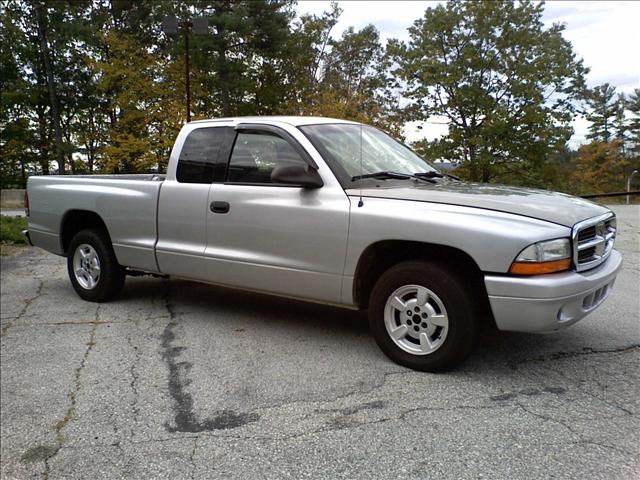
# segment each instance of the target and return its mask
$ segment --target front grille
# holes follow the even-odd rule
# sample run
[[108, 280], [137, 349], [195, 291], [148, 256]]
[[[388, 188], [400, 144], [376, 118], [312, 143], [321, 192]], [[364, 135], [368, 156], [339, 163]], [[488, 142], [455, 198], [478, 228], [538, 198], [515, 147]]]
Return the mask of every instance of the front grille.
[[578, 233], [578, 242], [580, 242], [588, 240], [596, 236], [596, 228], [594, 224], [594, 226], [588, 227], [585, 228]]
[[596, 247], [591, 247], [586, 249], [578, 251], [578, 261], [581, 262], [589, 261], [595, 255]]
[[616, 219], [614, 213], [610, 213], [602, 216], [580, 222], [574, 226], [572, 235], [573, 241], [573, 249], [574, 263], [577, 271], [583, 271], [597, 266], [606, 260], [614, 246], [616, 231]]

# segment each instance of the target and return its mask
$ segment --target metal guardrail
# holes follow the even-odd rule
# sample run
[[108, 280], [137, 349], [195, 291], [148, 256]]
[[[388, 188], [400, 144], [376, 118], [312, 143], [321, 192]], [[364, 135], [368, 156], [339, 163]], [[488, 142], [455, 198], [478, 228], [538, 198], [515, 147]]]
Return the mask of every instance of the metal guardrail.
[[632, 191], [614, 192], [598, 194], [581, 195], [582, 198], [588, 198], [607, 197], [622, 196], [631, 195], [635, 195], [640, 194], [640, 190], [634, 190]]

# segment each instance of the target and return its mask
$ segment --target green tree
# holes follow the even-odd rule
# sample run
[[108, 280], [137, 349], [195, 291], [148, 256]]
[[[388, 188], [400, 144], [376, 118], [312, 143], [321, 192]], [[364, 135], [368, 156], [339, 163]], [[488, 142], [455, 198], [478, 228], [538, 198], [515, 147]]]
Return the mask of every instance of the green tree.
[[86, 40], [87, 64], [92, 81], [83, 89], [83, 95], [77, 102], [83, 104], [74, 123], [75, 137], [88, 161], [88, 171], [92, 170], [94, 165], [106, 172], [130, 172], [163, 171], [167, 162], [171, 143], [185, 119], [183, 71], [182, 57], [169, 54], [171, 47], [165, 41], [160, 28], [161, 18], [172, 9], [176, 2], [143, 0], [109, 0], [92, 4], [88, 16], [95, 34]]
[[614, 135], [614, 121], [621, 108], [621, 103], [616, 96], [616, 88], [606, 83], [586, 91], [584, 98], [587, 108], [586, 119], [590, 122], [589, 131], [586, 138], [596, 141], [609, 142]]
[[631, 118], [629, 119], [628, 126], [628, 131], [631, 145], [629, 151], [630, 156], [635, 159], [636, 162], [640, 162], [640, 88], [636, 88], [633, 93], [630, 94], [626, 102], [626, 107], [630, 113]]
[[[195, 98], [194, 109], [197, 116], [225, 116], [267, 114], [275, 113], [284, 94], [287, 83], [285, 72], [289, 42], [289, 26], [294, 14], [291, 0], [241, 0], [234, 2], [223, 0], [208, 1], [192, 0], [193, 9], [188, 9], [183, 15], [203, 17], [209, 22], [209, 33], [205, 35], [195, 35], [191, 36], [194, 90], [202, 93]], [[173, 42], [182, 52], [185, 46], [180, 42]]]
[[622, 149], [624, 154], [627, 150], [626, 145], [628, 141], [628, 131], [629, 131], [627, 115], [626, 115], [628, 103], [625, 93], [620, 93], [617, 98], [615, 115], [612, 121], [612, 126], [615, 138], [622, 142]]
[[2, 5], [0, 55], [0, 144], [1, 152], [0, 159], [3, 185], [14, 184], [24, 184], [27, 175], [35, 171], [48, 174], [52, 148], [46, 83], [41, 65], [35, 25], [30, 15], [30, 6], [23, 2], [11, 1]]
[[585, 66], [576, 57], [569, 42], [562, 37], [564, 27], [558, 24], [545, 28], [542, 18], [544, 3], [520, 2], [465, 2], [456, 0], [430, 9], [409, 29], [410, 39], [408, 44], [393, 42], [390, 47], [394, 52], [398, 67], [395, 73], [407, 84], [406, 95], [411, 101], [406, 119], [426, 121], [432, 115], [447, 118], [449, 130], [444, 138], [427, 144], [427, 153], [432, 158], [441, 158], [463, 163], [466, 175], [472, 180], [485, 181], [495, 180], [497, 176], [539, 163], [568, 140], [572, 132], [570, 125], [574, 112], [572, 101], [582, 89]]
[[23, 185], [26, 179], [26, 169], [28, 168], [24, 154], [30, 147], [30, 143], [36, 143], [30, 138], [28, 124], [25, 117], [27, 113], [25, 106], [28, 99], [26, 95], [26, 83], [22, 77], [22, 70], [15, 51], [24, 47], [21, 43], [21, 34], [14, 21], [14, 12], [5, 4], [2, 13], [2, 18], [0, 24], [0, 68], [2, 73], [0, 77], [0, 185], [3, 189], [13, 185]]
[[286, 97], [285, 112], [289, 114], [321, 114], [314, 111], [320, 104], [318, 97], [320, 92], [324, 69], [331, 42], [331, 33], [338, 21], [342, 11], [335, 2], [331, 2], [331, 10], [324, 12], [321, 16], [305, 14], [291, 26], [290, 43], [288, 49], [287, 76], [290, 80], [290, 94]]
[[358, 31], [351, 27], [347, 28], [340, 39], [329, 41], [329, 49], [326, 53], [322, 72], [317, 84], [315, 93], [302, 109], [302, 113], [337, 117], [371, 123], [398, 134], [401, 129], [397, 118], [393, 116], [396, 99], [392, 95], [388, 75], [388, 60], [379, 39], [379, 33], [375, 27], [369, 25]]
[[58, 165], [58, 171], [61, 175], [65, 173], [65, 158], [60, 115], [59, 97], [57, 91], [57, 84], [56, 77], [54, 73], [55, 67], [55, 61], [52, 57], [49, 39], [50, 22], [48, 21], [49, 11], [48, 4], [44, 1], [37, 1], [31, 11], [31, 15], [36, 19], [37, 25], [37, 35], [41, 64], [43, 66], [49, 95], [49, 106], [51, 113], [51, 119], [53, 124], [55, 137], [56, 158]]
[[[24, 148], [23, 155], [31, 163], [37, 163], [39, 172], [48, 173], [50, 162], [54, 160], [58, 163], [58, 173], [64, 173], [66, 164], [70, 163], [72, 173], [74, 169], [72, 161], [74, 148], [70, 122], [78, 110], [77, 97], [78, 91], [83, 91], [84, 84], [78, 81], [80, 71], [87, 71], [76, 47], [84, 41], [81, 32], [85, 28], [84, 15], [89, 2], [80, 0], [69, 4], [42, 0], [27, 2], [13, 0], [3, 6], [3, 23], [12, 25], [6, 29], [8, 37], [2, 46], [10, 50], [8, 57], [13, 57], [13, 63], [20, 78], [19, 86], [14, 90], [9, 87], [20, 99], [21, 115], [19, 121], [25, 121], [24, 126], [31, 141], [29, 146]], [[3, 67], [10, 65], [3, 58]]]
[[174, 93], [174, 83], [168, 75], [175, 71], [170, 64], [158, 61], [152, 54], [139, 47], [134, 36], [129, 33], [111, 31], [103, 34], [103, 43], [110, 53], [106, 60], [95, 63], [94, 67], [99, 74], [98, 90], [108, 94], [108, 107], [111, 115], [109, 132], [110, 136], [109, 142], [100, 150], [104, 155], [104, 170], [124, 173], [165, 170], [169, 149], [184, 119], [184, 111], [182, 99]]
[[342, 11], [333, 2], [330, 10], [319, 16], [304, 15], [293, 31], [297, 42], [292, 48], [291, 64], [299, 81], [295, 84], [298, 93], [287, 106], [287, 114], [328, 116], [360, 121], [376, 125], [399, 136], [401, 132], [401, 119], [396, 115], [398, 100], [393, 91], [393, 82], [389, 75], [390, 60], [380, 41], [379, 33], [374, 26], [369, 25], [357, 31], [349, 26], [338, 39], [332, 39], [331, 33]]

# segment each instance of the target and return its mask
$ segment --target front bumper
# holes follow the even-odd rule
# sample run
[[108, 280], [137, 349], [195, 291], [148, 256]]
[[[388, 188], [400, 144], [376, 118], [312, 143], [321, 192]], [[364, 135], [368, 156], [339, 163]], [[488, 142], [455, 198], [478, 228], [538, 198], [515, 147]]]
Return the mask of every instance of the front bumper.
[[557, 331], [578, 321], [596, 309], [608, 297], [622, 263], [622, 258], [619, 252], [613, 250], [607, 260], [597, 268], [583, 272], [570, 272], [528, 277], [485, 275], [486, 288], [496, 324], [499, 330], [541, 333]]

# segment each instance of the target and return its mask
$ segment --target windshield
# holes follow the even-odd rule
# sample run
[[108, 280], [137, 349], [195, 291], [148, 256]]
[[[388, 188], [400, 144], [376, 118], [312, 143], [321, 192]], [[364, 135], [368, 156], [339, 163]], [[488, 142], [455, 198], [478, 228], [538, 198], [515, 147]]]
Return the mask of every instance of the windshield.
[[436, 171], [433, 167], [407, 147], [381, 131], [373, 127], [349, 124], [319, 124], [299, 127], [323, 156], [343, 185], [351, 184], [353, 177], [381, 172], [395, 172], [409, 175], [422, 172]]

